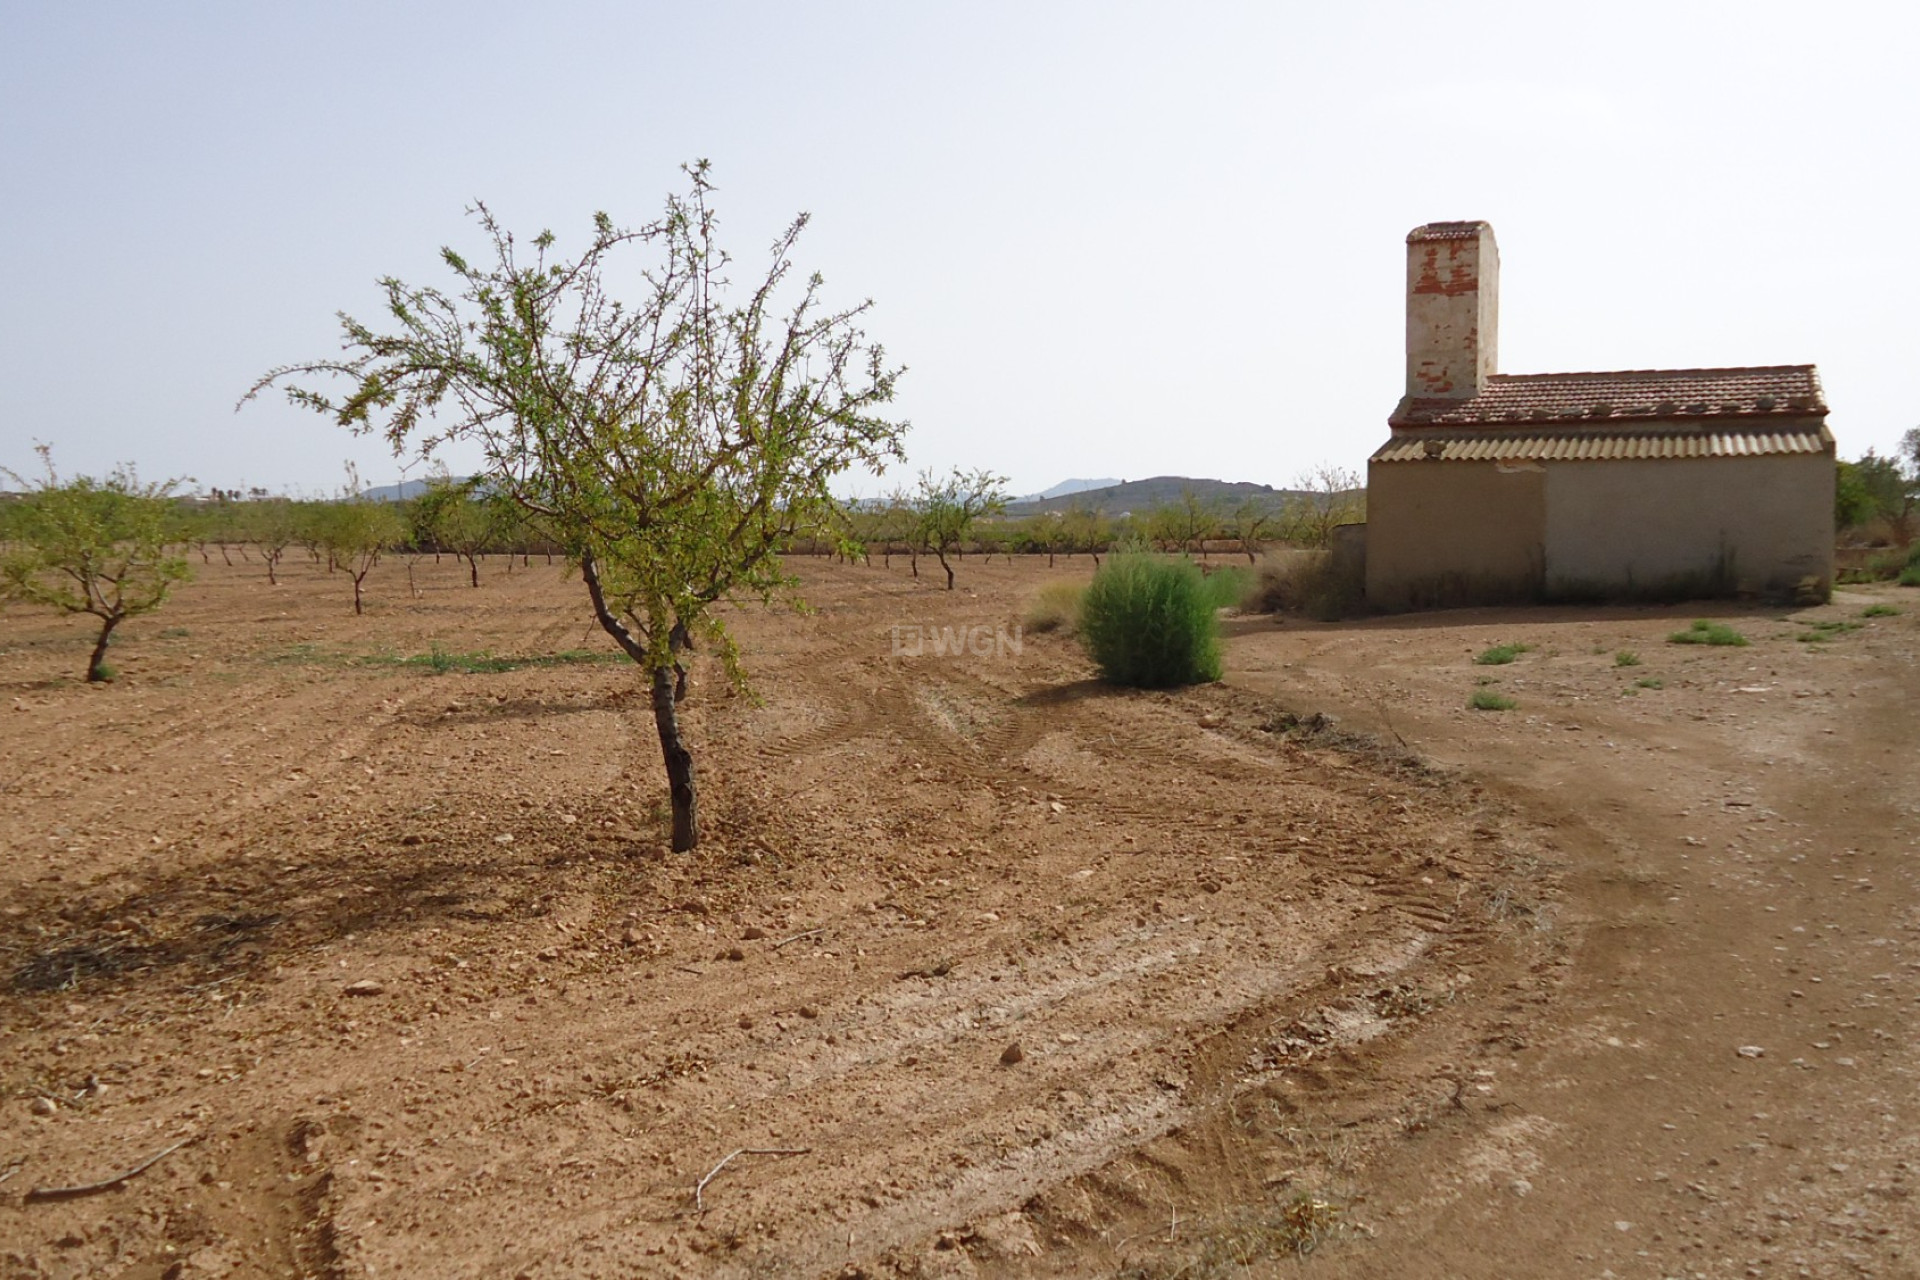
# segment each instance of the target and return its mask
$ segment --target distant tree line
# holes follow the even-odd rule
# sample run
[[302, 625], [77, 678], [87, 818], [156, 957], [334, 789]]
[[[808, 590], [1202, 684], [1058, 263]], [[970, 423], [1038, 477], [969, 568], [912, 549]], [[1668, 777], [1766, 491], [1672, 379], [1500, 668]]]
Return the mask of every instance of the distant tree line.
[[1365, 492], [1358, 475], [1340, 468], [1322, 467], [1300, 480], [1295, 491], [1280, 497], [1254, 496], [1232, 503], [1205, 499], [1188, 487], [1175, 500], [1143, 510], [1110, 515], [1084, 501], [1071, 499], [1062, 509], [1037, 512], [1018, 519], [1006, 517], [1000, 478], [985, 472], [955, 472], [943, 480], [924, 475], [916, 488], [897, 490], [881, 499], [849, 503], [836, 529], [815, 531], [797, 541], [793, 550], [855, 558], [907, 558], [917, 577], [920, 558], [936, 557], [952, 579], [951, 562], [967, 555], [1045, 555], [1051, 565], [1061, 558], [1084, 554], [1096, 562], [1120, 545], [1144, 544], [1162, 552], [1210, 557], [1213, 553], [1245, 555], [1251, 564], [1269, 546], [1326, 549], [1337, 526], [1365, 519]]

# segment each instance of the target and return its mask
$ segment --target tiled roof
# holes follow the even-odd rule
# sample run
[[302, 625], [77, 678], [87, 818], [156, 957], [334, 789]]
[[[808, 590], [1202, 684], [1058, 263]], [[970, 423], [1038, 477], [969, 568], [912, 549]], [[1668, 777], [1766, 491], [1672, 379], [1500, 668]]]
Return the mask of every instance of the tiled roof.
[[1469, 221], [1451, 221], [1430, 223], [1416, 228], [1407, 235], [1408, 243], [1473, 239], [1489, 225], [1485, 221], [1473, 220]]
[[1652, 420], [1790, 418], [1824, 415], [1827, 411], [1816, 370], [1811, 364], [1727, 369], [1654, 370], [1526, 375], [1492, 375], [1478, 394], [1470, 398], [1404, 397], [1389, 420], [1393, 427], [1528, 424], [1578, 424]]
[[1456, 431], [1428, 429], [1396, 434], [1370, 458], [1375, 462], [1442, 461], [1517, 461], [1711, 458], [1825, 453], [1834, 441], [1825, 427], [1782, 430], [1680, 430], [1629, 432], [1598, 430], [1562, 430], [1550, 432]]

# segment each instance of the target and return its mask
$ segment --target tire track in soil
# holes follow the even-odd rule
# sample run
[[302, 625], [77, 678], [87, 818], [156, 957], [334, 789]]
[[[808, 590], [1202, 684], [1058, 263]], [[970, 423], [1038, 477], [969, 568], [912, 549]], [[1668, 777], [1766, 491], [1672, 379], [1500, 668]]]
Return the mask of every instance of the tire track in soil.
[[[750, 781], [754, 794], [714, 808], [730, 844], [766, 835], [785, 856], [748, 867], [729, 858], [624, 862], [597, 881], [578, 838], [525, 827], [514, 857], [487, 864], [553, 904], [472, 925], [437, 914], [431, 931], [392, 923], [329, 955], [272, 953], [289, 970], [229, 1007], [134, 1005], [147, 1045], [275, 1038], [260, 1080], [237, 1079], [222, 1114], [324, 1094], [381, 1126], [339, 1136], [295, 1244], [311, 1273], [372, 1260], [384, 1274], [823, 1274], [847, 1264], [908, 1270], [936, 1233], [1029, 1203], [1089, 1235], [1164, 1210], [1164, 1201], [1126, 1192], [1142, 1178], [1195, 1179], [1180, 1151], [1233, 1143], [1219, 1115], [1288, 1081], [1360, 1095], [1433, 1041], [1453, 1045], [1494, 1019], [1479, 1000], [1442, 1000], [1463, 975], [1490, 994], [1514, 968], [1499, 929], [1477, 932], [1475, 888], [1499, 871], [1497, 854], [1469, 838], [1479, 808], [1353, 759], [1248, 734], [1256, 710], [1206, 691], [1172, 697], [1090, 696], [1077, 656], [1050, 644], [994, 667], [890, 658], [872, 613], [957, 604], [934, 595], [847, 589], [825, 593], [817, 622], [744, 623], [767, 705], [700, 698], [691, 706], [714, 777]], [[390, 685], [358, 674], [327, 704], [296, 697], [289, 739], [374, 753], [406, 750], [412, 711], [376, 711]], [[290, 785], [258, 824], [345, 842], [354, 829], [302, 795]], [[738, 1162], [690, 1214], [692, 1181], [741, 1145], [812, 1146], [807, 1158]], [[444, 839], [488, 840], [499, 814], [457, 789]], [[510, 716], [485, 720], [491, 761], [520, 760], [537, 724]], [[341, 979], [366, 965], [388, 982], [382, 1001], [341, 998]], [[1336, 1016], [1386, 1027], [1348, 1062]], [[650, 940], [642, 947], [598, 942], [625, 909]], [[1431, 811], [1432, 831], [1405, 831], [1397, 804]], [[177, 1106], [198, 1089], [190, 1077], [151, 1105]], [[650, 742], [642, 700], [617, 707]], [[375, 869], [398, 872], [409, 855], [381, 847]], [[819, 936], [776, 951], [774, 941], [811, 926]], [[375, 807], [402, 802], [405, 783], [374, 793]], [[730, 949], [745, 923], [780, 925]], [[1052, 1206], [1085, 1193], [1091, 1218]], [[1273, 1092], [1304, 1115], [1327, 1104]], [[712, 898], [700, 913], [670, 909], [696, 894]], [[327, 785], [351, 783], [354, 763], [339, 762]], [[1218, 711], [1228, 720], [1218, 735], [1197, 722]], [[1377, 992], [1409, 992], [1399, 1014]], [[999, 1064], [1015, 1040], [1024, 1060]]]

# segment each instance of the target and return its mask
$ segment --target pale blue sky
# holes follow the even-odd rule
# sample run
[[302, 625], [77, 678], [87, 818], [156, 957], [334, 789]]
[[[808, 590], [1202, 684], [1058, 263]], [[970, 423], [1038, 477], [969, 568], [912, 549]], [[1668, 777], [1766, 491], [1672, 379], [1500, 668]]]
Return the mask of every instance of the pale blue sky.
[[332, 490], [351, 456], [373, 483], [396, 478], [390, 454], [276, 400], [233, 413], [236, 397], [267, 367], [334, 351], [338, 309], [375, 319], [378, 276], [438, 282], [437, 247], [478, 244], [463, 207], [484, 198], [509, 226], [577, 245], [593, 211], [645, 222], [695, 156], [713, 160], [726, 240], [748, 258], [798, 209], [815, 215], [798, 257], [844, 299], [874, 298], [870, 329], [909, 368], [897, 411], [913, 420], [912, 466], [991, 466], [1027, 492], [1072, 475], [1192, 474], [1283, 484], [1317, 462], [1360, 468], [1400, 391], [1404, 232], [1428, 219], [1489, 218], [1502, 245], [1501, 368], [1508, 372], [1818, 362], [1845, 457], [1918, 425], [1914, 135], [1920, 122], [1920, 9], [1853, 3], [1392, 4], [1064, 3], [33, 4], [0, 0], [0, 464], [27, 469], [34, 440], [50, 441], [64, 470], [97, 472], [129, 459], [146, 475], [190, 474], [206, 485]]

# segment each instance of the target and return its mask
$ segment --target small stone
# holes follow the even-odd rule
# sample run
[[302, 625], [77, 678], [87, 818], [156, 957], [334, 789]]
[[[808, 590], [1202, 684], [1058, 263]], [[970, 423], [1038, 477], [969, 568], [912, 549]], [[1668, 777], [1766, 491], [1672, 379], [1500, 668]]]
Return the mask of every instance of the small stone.
[[494, 837], [494, 843], [501, 845], [509, 845], [515, 842], [515, 837], [510, 833], [503, 833]]
[[1765, 1050], [1762, 1046], [1754, 1045], [1744, 1045], [1738, 1047], [1736, 1051], [1738, 1055], [1744, 1058], [1757, 1059], [1764, 1056]]
[[54, 1100], [44, 1097], [35, 1097], [30, 1104], [31, 1113], [36, 1116], [47, 1117], [55, 1115], [58, 1110], [58, 1105]]
[[369, 997], [384, 994], [384, 987], [382, 983], [373, 979], [361, 979], [347, 985], [343, 990], [344, 995], [359, 997]]
[[726, 959], [735, 962], [745, 961], [746, 955], [743, 949], [739, 947], [732, 947], [726, 954]]
[[558, 948], [552, 947], [548, 947], [540, 950], [537, 954], [537, 958], [546, 961], [551, 961], [559, 959], [561, 954]]
[[424, 843], [424, 837], [417, 833], [409, 833], [402, 836], [400, 843], [404, 846], [413, 847]]
[[1633, 1225], [1631, 1222], [1623, 1220], [1616, 1220], [1613, 1225], [1617, 1231], [1624, 1232], [1632, 1231]]
[[1010, 1067], [1018, 1064], [1024, 1060], [1025, 1054], [1020, 1044], [1016, 1042], [1009, 1045], [1000, 1056], [1000, 1065]]
[[802, 1005], [797, 1011], [800, 1017], [810, 1020], [815, 1019], [819, 1016], [818, 1009], [811, 1005]]
[[753, 1028], [754, 1024], [754, 1020], [748, 1015], [742, 1015], [738, 1020], [738, 1026], [744, 1030], [749, 1030]]
[[765, 930], [756, 926], [751, 926], [743, 931], [742, 939], [748, 941], [762, 940], [768, 936]]
[[1057, 801], [1049, 801], [1049, 807], [1052, 813], [1059, 814], [1065, 812], [1065, 806], [1061, 803]]
[[1510, 1184], [1510, 1188], [1513, 1194], [1523, 1197], [1529, 1194], [1533, 1188], [1529, 1180], [1522, 1178], [1513, 1180]]

